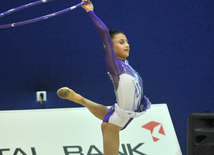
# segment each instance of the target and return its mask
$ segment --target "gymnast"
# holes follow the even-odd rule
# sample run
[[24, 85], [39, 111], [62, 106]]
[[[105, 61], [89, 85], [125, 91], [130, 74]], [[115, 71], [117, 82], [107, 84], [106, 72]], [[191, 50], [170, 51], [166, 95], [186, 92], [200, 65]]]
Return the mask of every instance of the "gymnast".
[[[113, 83], [117, 102], [111, 108], [107, 108], [107, 107], [101, 104], [96, 103], [90, 100], [85, 98], [71, 89], [67, 87], [63, 87], [58, 90], [57, 93], [60, 98], [69, 100], [77, 103], [89, 109], [92, 114], [103, 121], [101, 126], [103, 138], [103, 145], [104, 155], [118, 155], [119, 151], [119, 132], [127, 127], [127, 126], [134, 118], [139, 116], [143, 114], [146, 110], [150, 108], [151, 103], [147, 97], [143, 93], [143, 82], [141, 78], [137, 72], [128, 64], [127, 58], [129, 55], [129, 50], [130, 50], [127, 38], [123, 32], [117, 31], [108, 30], [106, 26], [95, 14], [93, 10], [94, 8], [92, 2], [88, 2], [82, 5], [82, 7], [87, 13], [91, 19], [94, 25], [101, 37], [103, 42], [106, 54], [106, 62], [108, 70], [108, 74], [110, 78]], [[83, 2], [88, 0], [82, 0]]]

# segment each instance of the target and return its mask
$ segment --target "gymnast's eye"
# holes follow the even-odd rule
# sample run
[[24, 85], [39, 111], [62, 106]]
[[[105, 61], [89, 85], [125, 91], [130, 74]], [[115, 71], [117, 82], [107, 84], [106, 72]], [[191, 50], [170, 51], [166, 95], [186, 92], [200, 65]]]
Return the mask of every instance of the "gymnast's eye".
[[124, 44], [124, 40], [120, 40], [120, 44]]

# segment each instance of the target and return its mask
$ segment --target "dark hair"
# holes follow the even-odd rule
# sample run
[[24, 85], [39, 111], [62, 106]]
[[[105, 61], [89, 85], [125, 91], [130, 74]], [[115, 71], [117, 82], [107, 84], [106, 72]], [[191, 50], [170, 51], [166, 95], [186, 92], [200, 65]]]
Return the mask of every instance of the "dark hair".
[[117, 30], [109, 30], [109, 33], [112, 40], [115, 36], [116, 35], [121, 33], [125, 35], [124, 32]]

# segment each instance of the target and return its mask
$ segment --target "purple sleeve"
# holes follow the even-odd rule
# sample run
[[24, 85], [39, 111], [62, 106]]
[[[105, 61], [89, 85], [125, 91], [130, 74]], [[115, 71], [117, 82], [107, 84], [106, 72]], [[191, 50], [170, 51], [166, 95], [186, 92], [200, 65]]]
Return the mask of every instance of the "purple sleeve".
[[113, 49], [112, 42], [109, 33], [109, 31], [105, 24], [97, 17], [93, 11], [89, 11], [88, 14], [90, 17], [94, 25], [101, 37], [103, 42], [106, 54], [106, 62], [108, 70], [112, 78], [113, 82], [115, 86], [115, 88], [117, 88], [119, 79], [119, 75], [122, 73], [123, 69], [121, 62], [117, 59]]

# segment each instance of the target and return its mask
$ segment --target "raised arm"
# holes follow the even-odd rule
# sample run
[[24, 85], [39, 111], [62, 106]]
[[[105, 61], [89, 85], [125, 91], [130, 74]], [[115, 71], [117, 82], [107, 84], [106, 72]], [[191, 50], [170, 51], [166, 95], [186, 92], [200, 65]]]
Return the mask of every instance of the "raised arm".
[[113, 49], [112, 42], [109, 33], [109, 31], [105, 24], [97, 17], [93, 11], [94, 8], [92, 3], [90, 2], [87, 3], [81, 6], [86, 10], [86, 11], [91, 19], [94, 25], [101, 37], [103, 42], [106, 54], [106, 61], [108, 69], [114, 81], [114, 83], [117, 89], [117, 84], [119, 80], [119, 76], [122, 72], [123, 69], [119, 60], [117, 59]]

